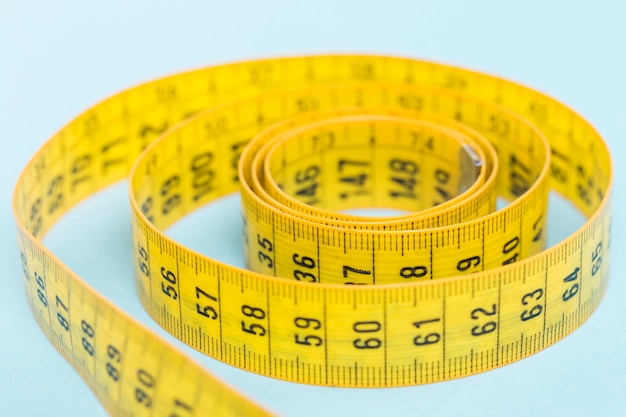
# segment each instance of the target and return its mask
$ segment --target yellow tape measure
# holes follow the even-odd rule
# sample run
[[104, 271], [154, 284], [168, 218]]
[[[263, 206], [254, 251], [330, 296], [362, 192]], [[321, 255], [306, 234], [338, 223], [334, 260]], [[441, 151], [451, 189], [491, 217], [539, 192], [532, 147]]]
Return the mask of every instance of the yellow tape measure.
[[[453, 67], [401, 58], [372, 56], [315, 56], [245, 62], [206, 68], [153, 81], [118, 94], [83, 113], [49, 140], [28, 164], [18, 182], [13, 199], [24, 278], [32, 311], [47, 337], [80, 374], [111, 415], [215, 416], [269, 415], [266, 411], [235, 393], [90, 288], [42, 245], [40, 239], [59, 217], [84, 198], [122, 178], [129, 177], [137, 290], [146, 311], [168, 332], [198, 350], [234, 366], [288, 381], [343, 387], [386, 387], [430, 383], [475, 374], [522, 359], [564, 338], [589, 316], [601, 300], [608, 281], [612, 177], [609, 150], [594, 129], [573, 111], [553, 99], [509, 81]], [[192, 210], [241, 189], [243, 212], [243, 242], [247, 271], [205, 257], [173, 241], [161, 231]], [[569, 238], [544, 252], [546, 209], [550, 188], [563, 195], [587, 216], [588, 222]], [[346, 214], [360, 206], [400, 210], [398, 215], [377, 218]], [[510, 203], [496, 211], [498, 197]]]

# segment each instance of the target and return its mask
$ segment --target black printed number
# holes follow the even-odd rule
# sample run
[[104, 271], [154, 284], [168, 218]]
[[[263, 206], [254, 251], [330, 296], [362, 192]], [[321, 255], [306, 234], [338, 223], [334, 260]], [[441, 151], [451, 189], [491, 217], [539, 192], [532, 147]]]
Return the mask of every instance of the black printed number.
[[[381, 347], [382, 343], [381, 339], [376, 335], [382, 328], [381, 323], [377, 321], [361, 321], [354, 323], [353, 330], [358, 334], [362, 334], [365, 336], [353, 339], [353, 346], [358, 349], [377, 349]], [[371, 337], [365, 337], [366, 335]]]
[[[63, 330], [69, 331], [70, 326], [68, 321], [63, 314], [62, 314], [60, 310], [57, 314], [57, 318], [59, 322], [59, 324], [65, 329]], [[69, 314], [69, 310], [58, 296], [56, 296], [56, 303], [57, 309], [61, 309], [63, 310], [68, 314]]]
[[578, 276], [580, 269], [579, 267], [576, 267], [575, 270], [562, 280], [564, 283], [571, 284], [568, 289], [565, 290], [562, 295], [562, 299], [565, 303], [572, 298], [578, 293], [579, 289]]
[[[368, 276], [372, 274], [372, 271], [355, 268], [352, 267], [347, 265], [343, 265], [343, 276], [346, 280], [350, 278], [350, 274], [356, 274], [357, 277], [364, 276]], [[355, 285], [363, 285], [366, 283], [362, 282], [346, 281], [345, 284]]]
[[139, 258], [140, 256], [138, 263], [141, 271], [146, 277], [150, 277], [150, 270], [148, 265], [148, 261], [149, 259], [147, 250], [142, 246], [140, 246], [138, 250]]
[[261, 263], [269, 268], [273, 268], [273, 259], [268, 253], [273, 253], [273, 246], [271, 241], [266, 238], [257, 235], [257, 241], [261, 249], [258, 250], [258, 258]]
[[37, 295], [44, 307], [48, 307], [48, 304], [46, 294], [45, 280], [44, 277], [35, 272], [34, 274], [37, 285], [38, 286], [37, 291]]
[[469, 270], [470, 268], [479, 266], [481, 260], [480, 256], [471, 256], [473, 257], [466, 258], [459, 261], [458, 262], [456, 267], [459, 272], [463, 272]]
[[[490, 320], [475, 326], [471, 329], [471, 334], [474, 336], [479, 336], [491, 333], [496, 330], [497, 326], [497, 322]], [[497, 305], [493, 304], [489, 310], [482, 308], [477, 308], [471, 311], [471, 319], [478, 321], [496, 315], [497, 311]]]
[[161, 275], [164, 281], [162, 281], [162, 292], [175, 301], [178, 297], [177, 290], [173, 287], [176, 285], [177, 281], [175, 274], [171, 270], [166, 270], [165, 267], [161, 267]]
[[209, 300], [213, 302], [217, 302], [217, 298], [207, 293], [198, 287], [196, 287], [196, 297], [198, 301], [196, 304], [197, 309], [197, 313], [203, 316], [214, 320], [217, 319], [218, 315], [216, 310], [213, 306], [201, 304], [199, 301], [203, 299]]
[[[320, 330], [322, 326], [320, 321], [314, 318], [300, 317], [296, 317], [294, 320], [294, 324], [297, 328], [301, 329], [305, 329], [311, 332]], [[309, 334], [303, 335], [295, 332], [295, 343], [300, 345], [311, 346], [321, 346], [323, 343], [323, 339], [319, 336], [315, 334]]]
[[143, 369], [139, 369], [136, 374], [138, 382], [135, 389], [135, 398], [137, 402], [143, 405], [147, 408], [150, 408], [152, 405], [152, 395], [151, 390], [155, 384], [155, 380], [153, 376]]
[[[254, 321], [264, 320], [266, 316], [265, 310], [257, 307], [252, 307], [248, 305], [243, 305], [241, 310], [244, 316], [248, 317]], [[266, 335], [266, 328], [261, 324], [254, 322], [248, 324], [243, 320], [241, 321], [242, 331], [255, 335], [262, 336]]]
[[119, 381], [120, 375], [118, 370], [116, 366], [121, 362], [122, 357], [120, 351], [112, 345], [108, 345], [107, 349], [107, 353], [108, 361], [106, 362], [105, 369], [110, 378], [115, 382]]
[[600, 269], [602, 264], [602, 244], [600, 241], [592, 253], [592, 263], [593, 261], [592, 270], [592, 276], [595, 276]]
[[390, 186], [389, 195], [393, 198], [404, 198], [417, 199], [417, 195], [415, 189], [418, 183], [417, 176], [419, 172], [419, 168], [415, 161], [399, 159], [391, 159], [389, 162], [389, 168], [392, 174], [389, 176]]
[[433, 319], [425, 320], [414, 322], [413, 325], [415, 328], [422, 330], [422, 326], [426, 326], [426, 330], [424, 334], [420, 334], [414, 337], [413, 343], [417, 346], [423, 346], [428, 345], [435, 344], [440, 341], [442, 335], [438, 332], [431, 331], [427, 334], [426, 331], [429, 329], [428, 324], [440, 322], [440, 318], [435, 318]]
[[315, 260], [309, 257], [305, 256], [301, 256], [297, 253], [292, 255], [292, 259], [295, 265], [299, 266], [300, 268], [294, 270], [293, 273], [294, 278], [300, 281], [316, 282], [317, 278], [314, 273], [314, 269], [316, 266]]
[[[527, 321], [534, 318], [540, 316], [543, 310], [543, 304], [538, 303], [527, 309], [522, 312], [520, 317], [521, 321]], [[544, 293], [543, 289], [539, 288], [524, 295], [521, 300], [522, 305], [526, 306], [538, 302], [542, 298]]]
[[84, 336], [81, 338], [81, 342], [84, 349], [90, 356], [94, 356], [95, 351], [94, 346], [94, 339], [95, 333], [93, 327], [84, 320], [81, 320], [81, 327]]
[[411, 266], [407, 267], [402, 267], [399, 273], [401, 277], [406, 279], [415, 278], [422, 278], [428, 274], [428, 270], [426, 266]]

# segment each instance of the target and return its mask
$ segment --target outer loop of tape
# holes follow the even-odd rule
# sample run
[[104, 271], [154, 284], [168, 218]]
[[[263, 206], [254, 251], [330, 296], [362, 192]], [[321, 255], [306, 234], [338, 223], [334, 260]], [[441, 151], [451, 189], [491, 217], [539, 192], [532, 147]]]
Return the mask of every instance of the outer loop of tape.
[[[421, 384], [468, 376], [520, 360], [557, 342], [580, 326], [599, 304], [608, 282], [613, 171], [608, 148], [592, 126], [568, 107], [538, 92], [501, 78], [443, 65], [397, 57], [336, 55], [272, 59], [221, 65], [166, 77], [124, 91], [87, 110], [55, 134], [28, 163], [16, 185], [13, 203], [26, 294], [35, 318], [50, 341], [77, 371], [111, 415], [180, 415], [263, 416], [269, 413], [231, 389], [100, 295], [45, 248], [40, 239], [75, 204], [116, 181], [129, 177], [136, 287], [141, 303], [159, 325], [185, 343], [221, 361], [257, 373], [294, 382], [341, 387], [386, 387]], [[248, 269], [235, 268], [182, 246], [163, 232], [185, 214], [242, 188], [243, 248]], [[560, 193], [589, 218], [583, 227], [559, 244], [546, 249], [548, 191]], [[401, 208], [412, 212], [387, 218], [350, 216], [335, 210], [361, 206]], [[497, 197], [509, 201], [502, 210], [494, 210]]]

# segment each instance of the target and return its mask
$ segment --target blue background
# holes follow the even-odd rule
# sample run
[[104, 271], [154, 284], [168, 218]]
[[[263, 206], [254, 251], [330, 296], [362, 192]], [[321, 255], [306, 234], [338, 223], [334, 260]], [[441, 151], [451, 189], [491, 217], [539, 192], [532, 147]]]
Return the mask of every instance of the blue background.
[[[474, 377], [432, 385], [394, 389], [338, 389], [304, 386], [260, 377], [217, 362], [175, 343], [206, 367], [259, 402], [283, 416], [455, 415], [472, 416], [626, 416], [626, 347], [625, 267], [622, 257], [626, 248], [623, 214], [625, 200], [624, 167], [626, 124], [626, 56], [624, 52], [626, 5], [617, 1], [570, 1], [528, 0], [523, 2], [443, 0], [329, 1], [177, 1], [149, 0], [69, 1], [0, 1], [0, 416], [31, 416], [106, 415], [100, 405], [72, 369], [47, 342], [32, 318], [25, 301], [10, 205], [11, 192], [21, 168], [51, 134], [84, 109], [111, 94], [136, 83], [178, 71], [226, 61], [279, 55], [330, 52], [357, 52], [397, 54], [446, 62], [504, 76], [551, 94], [578, 110], [598, 128], [612, 149], [616, 170], [612, 247], [611, 282], [605, 299], [591, 319], [567, 339], [524, 361]], [[92, 198], [65, 217], [45, 241], [71, 267], [107, 297], [160, 333], [134, 298], [126, 184], [122, 183]], [[241, 265], [238, 198], [232, 196], [187, 218], [168, 232], [184, 243], [233, 264]], [[567, 204], [555, 198], [549, 216], [551, 243], [563, 238], [580, 224], [580, 219]]]

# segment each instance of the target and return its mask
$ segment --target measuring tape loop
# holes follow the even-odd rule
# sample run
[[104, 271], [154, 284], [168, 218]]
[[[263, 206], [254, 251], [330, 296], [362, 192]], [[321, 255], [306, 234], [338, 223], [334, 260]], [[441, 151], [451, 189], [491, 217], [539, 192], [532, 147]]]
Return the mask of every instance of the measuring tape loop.
[[[44, 333], [92, 389], [111, 415], [271, 415], [225, 385], [102, 297], [44, 247], [40, 240], [59, 218], [81, 200], [120, 179], [129, 177], [136, 288], [141, 303], [156, 322], [183, 342], [223, 362], [264, 375], [295, 382], [343, 387], [390, 387], [442, 381], [479, 373], [522, 359], [562, 339], [580, 325], [598, 305], [607, 286], [610, 233], [612, 168], [608, 149], [596, 131], [582, 118], [561, 103], [518, 84], [475, 72], [421, 61], [382, 56], [312, 56], [236, 63], [197, 70], [146, 83], [109, 98], [77, 117], [46, 143], [27, 165], [15, 188], [13, 203], [24, 279], [31, 308]], [[241, 190], [245, 270], [224, 264], [173, 241], [162, 231], [186, 214], [214, 200]], [[544, 251], [549, 190], [560, 193], [589, 218], [585, 225], [564, 241]], [[347, 212], [359, 207], [375, 207], [402, 211], [389, 217], [360, 216]], [[508, 202], [496, 211], [497, 199]]]
[[[319, 163], [310, 163], [300, 169], [294, 163], [287, 165], [287, 158], [293, 158], [295, 154], [287, 145], [294, 141], [284, 134], [276, 138], [269, 137], [273, 129], [254, 139], [264, 144], [257, 150], [256, 143], [251, 143], [242, 154], [241, 167], [249, 167], [252, 184], [243, 189], [256, 194], [265, 202], [297, 216], [308, 215], [325, 218], [327, 224], [339, 225], [348, 222], [354, 227], [377, 227], [416, 228], [416, 215], [396, 216], [386, 219], [344, 215], [339, 211], [347, 208], [380, 205], [401, 207], [432, 219], [432, 213], [436, 213], [441, 221], [460, 223], [467, 219], [463, 217], [493, 210], [496, 196], [493, 165], [495, 150], [479, 136], [480, 147], [472, 138], [440, 126], [398, 117], [382, 116], [380, 110], [366, 117], [330, 119], [331, 114], [324, 113], [318, 116], [327, 120], [302, 128], [299, 135], [311, 135], [307, 138], [313, 141], [308, 158], [324, 159], [326, 155], [337, 160], [334, 177], [326, 179], [326, 170], [320, 174]], [[417, 164], [410, 166], [411, 178], [391, 177], [395, 182], [409, 190], [403, 200], [400, 192], [374, 193], [367, 181], [376, 169], [367, 158], [378, 157], [380, 151], [400, 153], [399, 149], [413, 152], [426, 172], [421, 172]], [[370, 132], [358, 135], [347, 131], [337, 135], [334, 129], [358, 128], [364, 125]], [[357, 138], [358, 142], [339, 147], [335, 142], [351, 136]], [[362, 146], [367, 153], [358, 160], [344, 157], [351, 152], [360, 152]], [[404, 159], [391, 158], [389, 163], [398, 169]], [[354, 186], [341, 190], [330, 186], [337, 183]], [[346, 173], [350, 167], [369, 172]], [[419, 148], [413, 149], [421, 135], [424, 139]], [[296, 144], [299, 149], [306, 138], [301, 136]], [[325, 135], [328, 143], [318, 144], [319, 138]], [[383, 143], [374, 141], [377, 135], [382, 135]], [[273, 179], [277, 174], [282, 177], [279, 184]], [[317, 127], [321, 132], [311, 133], [311, 127]], [[353, 110], [363, 116], [366, 109]], [[298, 201], [297, 196], [308, 197], [304, 202]], [[240, 173], [243, 182], [247, 181], [245, 173]], [[485, 146], [489, 153], [489, 163], [484, 150]], [[280, 161], [272, 156], [280, 152]], [[323, 210], [315, 206], [326, 203]], [[375, 132], [381, 128], [389, 132]], [[409, 217], [412, 224], [405, 224]], [[485, 184], [488, 175], [491, 181]], [[414, 144], [407, 148], [405, 144]]]

